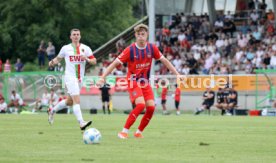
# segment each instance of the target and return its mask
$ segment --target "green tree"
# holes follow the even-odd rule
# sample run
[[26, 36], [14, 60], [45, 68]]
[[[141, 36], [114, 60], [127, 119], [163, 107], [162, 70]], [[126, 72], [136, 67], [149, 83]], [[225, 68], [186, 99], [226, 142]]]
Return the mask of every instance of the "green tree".
[[22, 58], [23, 62], [29, 61], [30, 62], [34, 61], [37, 57], [37, 49], [41, 40], [52, 41], [56, 47], [57, 54], [62, 45], [66, 44], [70, 41], [69, 36], [70, 29], [74, 28], [78, 28], [81, 30], [82, 38], [82, 42], [90, 46], [95, 49], [134, 23], [136, 20], [132, 15], [132, 7], [137, 4], [137, 1], [125, 0], [15, 0], [3, 1], [0, 4], [0, 58], [12, 58], [14, 61], [16, 57]]

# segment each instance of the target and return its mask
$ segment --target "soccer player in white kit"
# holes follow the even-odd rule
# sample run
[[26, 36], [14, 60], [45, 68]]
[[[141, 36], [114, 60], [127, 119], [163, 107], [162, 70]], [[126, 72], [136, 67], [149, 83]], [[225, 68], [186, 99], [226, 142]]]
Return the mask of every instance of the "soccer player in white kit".
[[83, 130], [90, 125], [91, 125], [92, 121], [87, 122], [83, 120], [82, 113], [80, 107], [80, 86], [84, 76], [86, 62], [95, 65], [96, 63], [96, 59], [93, 55], [92, 51], [89, 47], [85, 45], [80, 43], [81, 35], [79, 29], [72, 29], [70, 33], [70, 38], [72, 42], [69, 44], [62, 47], [57, 57], [48, 63], [51, 68], [57, 64], [64, 58], [66, 63], [64, 79], [65, 85], [68, 91], [68, 98], [59, 102], [53, 109], [49, 108], [48, 113], [48, 120], [50, 124], [53, 124], [54, 118], [53, 120], [54, 113], [63, 108], [69, 106], [73, 106], [73, 111], [80, 125], [80, 129]]

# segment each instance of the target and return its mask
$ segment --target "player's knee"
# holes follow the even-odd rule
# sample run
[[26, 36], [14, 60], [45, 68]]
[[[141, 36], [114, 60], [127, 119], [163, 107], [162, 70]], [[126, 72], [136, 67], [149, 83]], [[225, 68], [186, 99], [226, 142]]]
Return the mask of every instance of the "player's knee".
[[148, 106], [146, 111], [151, 114], [153, 114], [155, 109], [155, 107], [153, 106]]
[[73, 104], [73, 100], [67, 99], [66, 102], [67, 107], [68, 106], [72, 106]]

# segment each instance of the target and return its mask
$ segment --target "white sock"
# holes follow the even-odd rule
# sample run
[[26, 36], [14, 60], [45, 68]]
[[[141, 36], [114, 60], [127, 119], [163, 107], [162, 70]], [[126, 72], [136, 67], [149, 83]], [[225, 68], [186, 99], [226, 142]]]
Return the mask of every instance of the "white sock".
[[80, 104], [74, 104], [73, 107], [73, 111], [77, 119], [80, 124], [84, 122], [82, 115], [81, 109], [80, 108]]
[[127, 133], [129, 132], [129, 129], [123, 128], [122, 132]]
[[58, 111], [62, 109], [67, 107], [66, 102], [66, 100], [63, 100], [61, 101], [56, 105], [55, 106], [52, 110], [51, 113], [57, 112]]
[[142, 133], [142, 130], [141, 132], [138, 128], [136, 132], [137, 133]]

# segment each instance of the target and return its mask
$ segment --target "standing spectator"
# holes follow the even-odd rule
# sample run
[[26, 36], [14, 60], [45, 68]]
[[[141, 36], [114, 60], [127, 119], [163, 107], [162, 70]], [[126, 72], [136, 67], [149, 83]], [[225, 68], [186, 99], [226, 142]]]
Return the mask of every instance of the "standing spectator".
[[44, 42], [44, 40], [41, 40], [40, 44], [37, 50], [38, 56], [38, 61], [40, 68], [41, 70], [42, 68], [45, 64], [45, 60], [46, 50], [46, 46]]
[[21, 62], [20, 58], [17, 58], [17, 63], [16, 61], [15, 68], [16, 72], [22, 72], [23, 68], [24, 68], [24, 64]]
[[6, 113], [7, 111], [7, 105], [4, 99], [5, 98], [0, 98], [0, 113]]
[[56, 53], [55, 48], [55, 46], [51, 43], [53, 42], [48, 42], [48, 46], [46, 50], [48, 58], [48, 61], [50, 61], [54, 58]]
[[180, 111], [179, 107], [181, 94], [181, 91], [177, 84], [175, 84], [175, 89], [176, 87], [174, 97], [175, 101], [176, 115], [180, 115]]
[[112, 113], [110, 111], [110, 104], [109, 106], [110, 102], [110, 92], [109, 94], [110, 89], [110, 85], [107, 83], [106, 83], [101, 87], [99, 88], [101, 92], [102, 106], [103, 112], [105, 115], [106, 111], [106, 106], [108, 110], [108, 114]]
[[3, 64], [1, 58], [0, 59], [0, 73], [2, 73], [2, 66]]
[[11, 72], [11, 65], [9, 59], [7, 59], [4, 65], [4, 72]]

